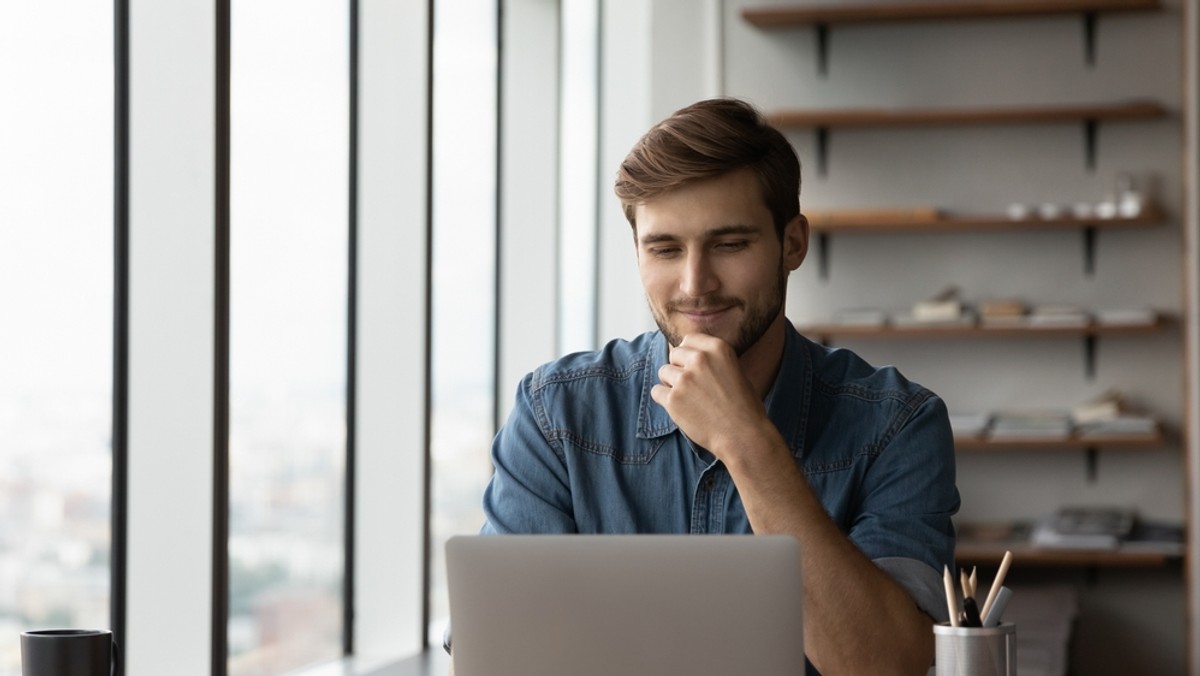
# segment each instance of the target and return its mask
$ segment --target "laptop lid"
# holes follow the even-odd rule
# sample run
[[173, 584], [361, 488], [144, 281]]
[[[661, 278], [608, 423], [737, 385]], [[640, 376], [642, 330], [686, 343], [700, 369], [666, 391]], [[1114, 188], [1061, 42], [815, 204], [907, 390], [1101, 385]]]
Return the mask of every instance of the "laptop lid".
[[445, 545], [456, 676], [626, 676], [678, 674], [693, 676], [726, 676], [730, 674], [793, 675], [804, 673], [802, 580], [799, 542], [789, 536], [715, 535], [510, 535], [453, 537]]

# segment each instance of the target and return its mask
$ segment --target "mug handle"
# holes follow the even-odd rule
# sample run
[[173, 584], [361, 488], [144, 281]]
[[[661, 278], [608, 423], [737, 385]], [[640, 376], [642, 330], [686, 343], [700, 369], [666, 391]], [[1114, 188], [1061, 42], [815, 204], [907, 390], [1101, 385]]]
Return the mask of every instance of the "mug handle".
[[121, 676], [122, 673], [119, 649], [115, 637], [112, 642], [112, 663], [110, 673], [113, 676]]

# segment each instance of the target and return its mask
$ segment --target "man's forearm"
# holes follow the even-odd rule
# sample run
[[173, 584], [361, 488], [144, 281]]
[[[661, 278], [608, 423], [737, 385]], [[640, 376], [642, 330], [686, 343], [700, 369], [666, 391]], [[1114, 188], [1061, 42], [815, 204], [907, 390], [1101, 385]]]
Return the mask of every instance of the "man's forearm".
[[822, 673], [925, 674], [933, 658], [932, 620], [915, 605], [908, 592], [860, 552], [829, 517], [786, 449], [776, 433], [768, 453], [727, 453], [727, 463], [755, 534], [791, 534], [801, 542], [805, 582], [805, 636], [807, 656]]

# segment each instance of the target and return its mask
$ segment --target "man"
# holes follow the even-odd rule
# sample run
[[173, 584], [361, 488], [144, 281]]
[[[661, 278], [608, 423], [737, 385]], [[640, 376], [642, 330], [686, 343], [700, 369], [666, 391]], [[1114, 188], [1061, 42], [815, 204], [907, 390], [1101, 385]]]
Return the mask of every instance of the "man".
[[751, 106], [733, 99], [695, 103], [659, 123], [636, 144], [620, 168], [616, 189], [633, 232], [640, 275], [658, 331], [609, 343], [601, 351], [571, 355], [537, 369], [521, 382], [512, 415], [496, 437], [492, 450], [495, 474], [484, 495], [485, 533], [730, 533], [791, 534], [801, 542], [805, 579], [805, 646], [812, 668], [828, 674], [925, 674], [933, 658], [932, 618], [946, 619], [941, 566], [952, 563], [954, 539], [950, 518], [958, 509], [952, 438], [943, 401], [890, 368], [875, 369], [847, 350], [830, 350], [801, 338], [784, 315], [787, 277], [805, 260], [809, 225], [799, 210], [800, 167], [792, 147]]

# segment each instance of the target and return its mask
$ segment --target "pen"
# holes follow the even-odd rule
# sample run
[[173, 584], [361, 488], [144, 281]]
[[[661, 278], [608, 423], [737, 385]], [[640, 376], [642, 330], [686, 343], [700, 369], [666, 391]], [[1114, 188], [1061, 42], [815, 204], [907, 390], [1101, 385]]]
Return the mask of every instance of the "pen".
[[1012, 554], [1011, 550], [1007, 550], [1002, 560], [996, 577], [994, 580], [982, 609], [982, 616], [987, 617], [997, 594], [1002, 586], [1005, 577], [1012, 561]]
[[944, 583], [947, 605], [949, 613], [950, 625], [953, 627], [959, 627], [960, 625], [958, 620], [954, 588], [951, 574], [947, 566], [944, 565]]
[[962, 625], [966, 627], [982, 627], [983, 623], [981, 619], [978, 606], [974, 599], [970, 597], [966, 597], [963, 602], [963, 609], [964, 619]]

